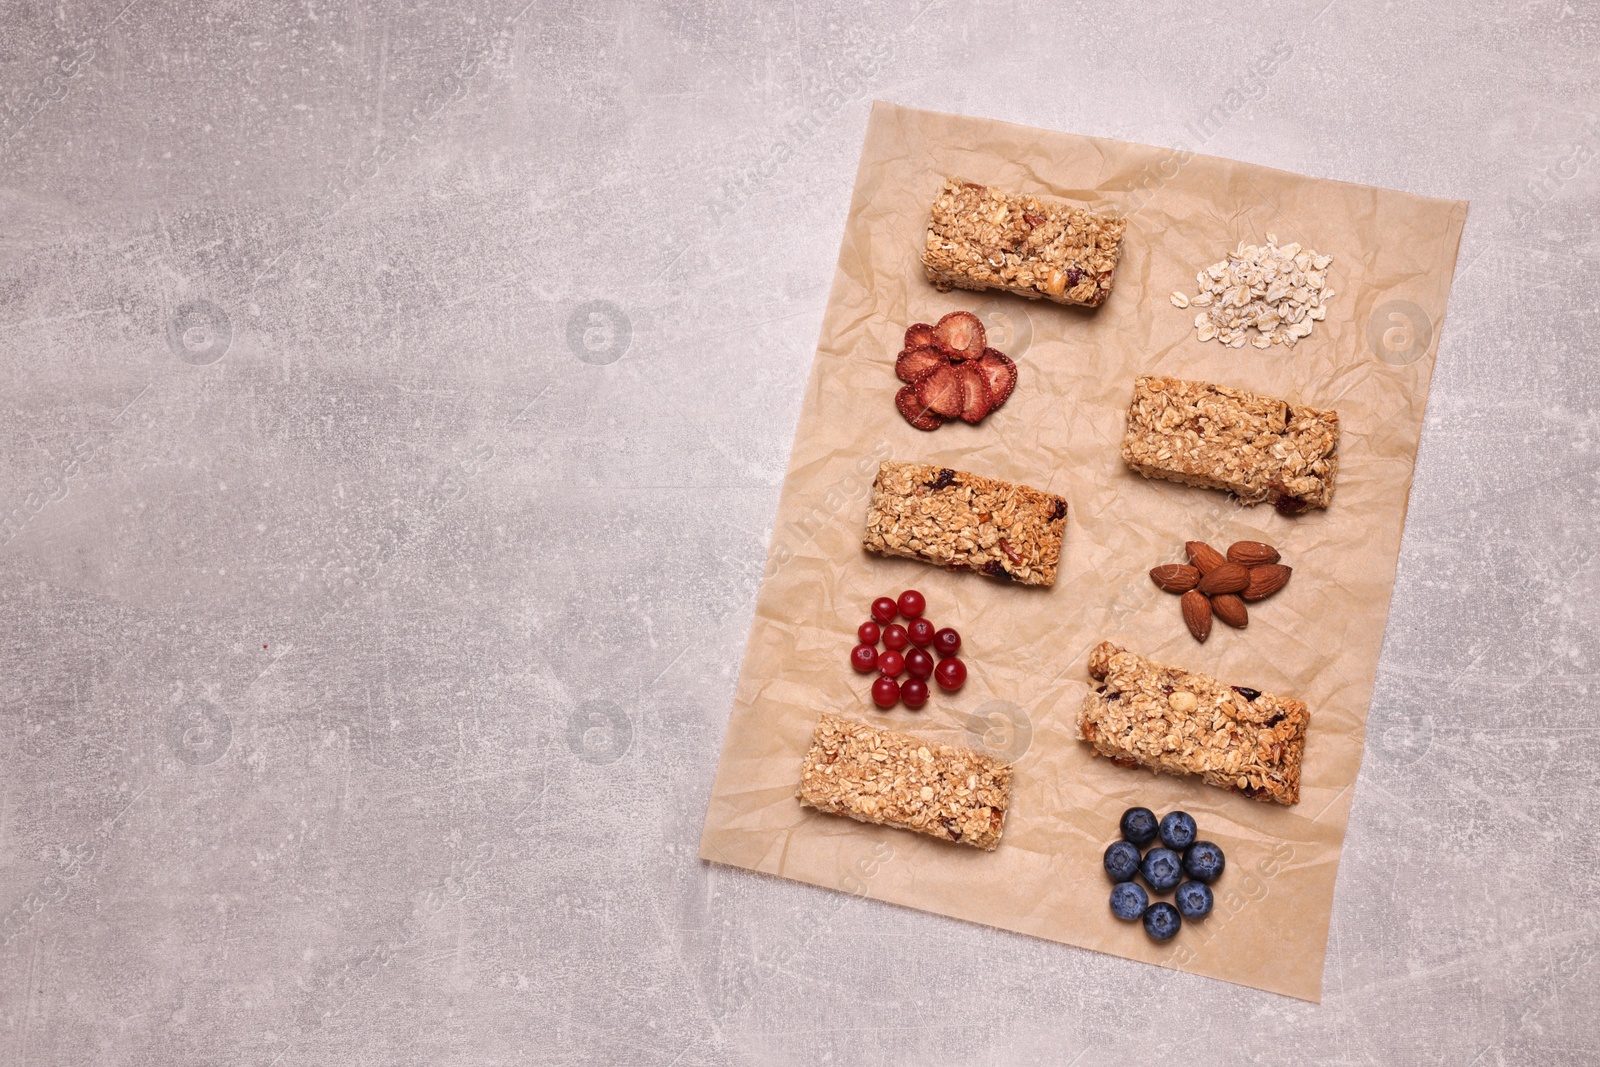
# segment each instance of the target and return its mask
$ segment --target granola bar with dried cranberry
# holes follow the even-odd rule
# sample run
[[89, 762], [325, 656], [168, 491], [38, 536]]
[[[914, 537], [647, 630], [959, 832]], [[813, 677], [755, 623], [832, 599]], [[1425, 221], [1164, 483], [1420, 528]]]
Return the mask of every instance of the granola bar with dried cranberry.
[[866, 549], [881, 555], [912, 558], [954, 570], [969, 569], [993, 578], [1029, 585], [1053, 586], [1059, 561], [1068, 507], [1064, 498], [1022, 485], [939, 466], [883, 461], [874, 484], [863, 543]]
[[879, 728], [825, 713], [815, 728], [812, 745], [804, 760], [797, 796], [801, 803], [820, 811], [870, 823], [906, 829], [985, 850], [993, 850], [1000, 842], [1009, 801], [1011, 766], [987, 755]]
[[1109, 295], [1127, 219], [1098, 214], [1060, 200], [1013, 193], [953, 178], [947, 180], [932, 206], [922, 259], [927, 278], [939, 289], [1003, 290], [1032, 299], [1047, 299], [1057, 303], [1099, 306]]
[[1159, 773], [1198, 776], [1207, 783], [1254, 799], [1292, 805], [1299, 802], [1301, 771], [1309, 713], [1305, 703], [1247, 687], [1226, 685], [1209, 676], [1154, 662], [1104, 641], [1091, 652], [1087, 669], [1098, 684], [1087, 694], [1078, 714], [1079, 738], [1092, 744], [1097, 753], [1123, 765], [1144, 767]]
[[1224, 386], [1167, 377], [1141, 376], [1136, 381], [1121, 452], [1126, 463], [1144, 477], [1230, 491], [1244, 504], [1272, 503], [1280, 512], [1290, 515], [1328, 506], [1333, 495], [1340, 427], [1338, 414]]

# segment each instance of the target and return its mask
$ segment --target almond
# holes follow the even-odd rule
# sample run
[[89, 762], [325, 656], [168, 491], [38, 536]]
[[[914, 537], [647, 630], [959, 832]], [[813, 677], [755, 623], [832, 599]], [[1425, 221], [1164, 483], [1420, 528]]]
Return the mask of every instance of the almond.
[[1245, 589], [1249, 583], [1251, 575], [1251, 569], [1237, 563], [1225, 563], [1208, 571], [1203, 571], [1203, 576], [1196, 587], [1199, 592], [1208, 596], [1229, 593], [1237, 593]]
[[1240, 594], [1243, 600], [1252, 602], [1261, 600], [1281, 590], [1288, 582], [1292, 573], [1292, 567], [1279, 564], [1265, 564], [1250, 568], [1248, 582]]
[[1182, 595], [1180, 604], [1184, 622], [1195, 639], [1202, 643], [1208, 638], [1212, 625], [1212, 603], [1206, 596], [1195, 590], [1190, 590]]
[[1238, 541], [1229, 547], [1226, 556], [1228, 561], [1238, 563], [1248, 567], [1278, 563], [1281, 557], [1279, 552], [1269, 544], [1256, 541]]
[[1245, 603], [1237, 594], [1220, 594], [1211, 598], [1211, 606], [1215, 616], [1231, 627], [1242, 629], [1248, 626], [1248, 611]]
[[1188, 559], [1199, 571], [1203, 576], [1226, 562], [1225, 558], [1213, 548], [1204, 542], [1198, 541], [1188, 541], [1185, 546]]
[[1182, 594], [1194, 588], [1201, 576], [1200, 571], [1192, 566], [1177, 564], [1159, 566], [1150, 570], [1150, 576], [1158, 587], [1169, 593]]

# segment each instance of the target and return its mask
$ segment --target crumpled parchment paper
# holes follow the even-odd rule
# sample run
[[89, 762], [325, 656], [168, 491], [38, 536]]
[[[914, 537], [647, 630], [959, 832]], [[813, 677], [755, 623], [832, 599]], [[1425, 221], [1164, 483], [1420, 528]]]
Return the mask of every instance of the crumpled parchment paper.
[[[1335, 882], [1393, 583], [1424, 408], [1467, 204], [1297, 175], [1240, 162], [876, 103], [870, 120], [834, 282], [773, 531], [770, 554], [702, 837], [702, 858], [1317, 1001]], [[1075, 736], [1075, 714], [1087, 687], [1086, 654], [1101, 639], [1223, 680], [1304, 698], [1312, 710], [1299, 806], [1285, 808], [1097, 759]], [[1207, 380], [1340, 412], [1340, 464], [1333, 506], [1295, 519], [1240, 506], [1223, 493], [1146, 480], [1124, 467], [1118, 451], [1134, 377], [1144, 372]], [[1017, 763], [1012, 804], [1001, 846], [992, 854], [802, 809], [793, 794], [814, 723], [825, 709], [1001, 755]], [[918, 258], [931, 202], [945, 175], [1068, 199], [1132, 217], [1111, 298], [1094, 312], [984, 292], [939, 293], [924, 278]], [[1022, 482], [1066, 497], [1071, 504], [1060, 572], [1053, 589], [1031, 589], [866, 554], [860, 545], [871, 481], [881, 458], [925, 461]], [[1332, 256], [1330, 314], [1296, 348], [1232, 349], [1195, 340], [1194, 311], [1172, 306], [1170, 292], [1195, 293], [1195, 272], [1270, 232]], [[1124, 808], [1186, 809], [1229, 857], [1212, 915], [1164, 945], [1110, 916], [1101, 856]], [[959, 309], [980, 310], [994, 345], [1016, 360], [1021, 377], [1008, 404], [976, 427], [953, 422], [930, 434], [911, 429], [895, 411], [893, 366], [906, 325]], [[847, 659], [872, 598], [914, 587], [926, 593], [929, 619], [960, 629], [970, 678], [958, 694], [935, 693], [923, 710], [878, 711]], [[1196, 644], [1181, 623], [1177, 599], [1152, 585], [1149, 568], [1181, 560], [1186, 539], [1269, 541], [1295, 570], [1287, 589], [1254, 606], [1246, 631], [1217, 624], [1207, 644]]]

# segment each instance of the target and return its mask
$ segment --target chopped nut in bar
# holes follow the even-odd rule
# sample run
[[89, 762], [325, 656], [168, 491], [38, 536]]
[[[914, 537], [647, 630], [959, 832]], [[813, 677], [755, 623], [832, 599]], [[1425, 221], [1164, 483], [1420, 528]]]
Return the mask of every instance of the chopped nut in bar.
[[1105, 641], [1090, 652], [1089, 673], [1099, 684], [1086, 696], [1078, 715], [1079, 738], [1092, 744], [1097, 753], [1124, 765], [1145, 767], [1159, 773], [1198, 776], [1207, 783], [1254, 799], [1292, 805], [1299, 802], [1301, 770], [1309, 713], [1304, 702], [1243, 687], [1226, 685], [1209, 676], [1153, 662]]
[[846, 816], [864, 822], [906, 829], [985, 850], [993, 850], [1000, 842], [1009, 801], [1011, 766], [984, 754], [878, 728], [830, 714], [823, 714], [815, 729], [812, 745], [803, 762], [798, 797], [802, 804], [827, 813]]
[[1136, 381], [1121, 452], [1126, 464], [1146, 477], [1230, 491], [1244, 504], [1272, 503], [1280, 512], [1290, 515], [1328, 506], [1333, 495], [1340, 425], [1338, 414], [1214, 384], [1142, 375]]
[[1060, 200], [1016, 194], [952, 178], [947, 180], [933, 205], [922, 258], [927, 278], [940, 289], [1003, 290], [1032, 299], [1047, 299], [1057, 303], [1099, 306], [1109, 295], [1127, 219], [1097, 214]]
[[881, 555], [912, 558], [954, 570], [969, 569], [990, 577], [1030, 585], [1054, 585], [1067, 513], [1066, 500], [1030, 487], [932, 465], [884, 461], [875, 480], [863, 544], [866, 549]]

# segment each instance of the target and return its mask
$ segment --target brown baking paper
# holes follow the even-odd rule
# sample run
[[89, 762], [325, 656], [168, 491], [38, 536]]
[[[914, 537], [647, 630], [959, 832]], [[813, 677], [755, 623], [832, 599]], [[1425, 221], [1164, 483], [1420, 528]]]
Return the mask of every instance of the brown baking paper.
[[[700, 846], [703, 858], [1315, 1001], [1319, 999], [1334, 886], [1392, 589], [1418, 437], [1467, 204], [1306, 177], [1238, 162], [877, 103], [870, 120], [836, 274], [776, 519], [771, 550]], [[1224, 681], [1303, 698], [1311, 708], [1300, 804], [1289, 809], [1098, 759], [1075, 735], [1089, 649], [1102, 639]], [[1144, 479], [1125, 468], [1118, 451], [1135, 376], [1144, 372], [1206, 380], [1340, 412], [1343, 427], [1332, 507], [1297, 518], [1239, 505], [1223, 493]], [[1015, 759], [1014, 794], [1001, 845], [991, 853], [803, 809], [794, 798], [802, 759], [818, 716], [828, 710]], [[932, 200], [946, 175], [1126, 213], [1131, 219], [1110, 299], [1094, 312], [990, 293], [940, 293], [925, 280], [918, 258]], [[924, 461], [1025, 483], [1069, 499], [1061, 570], [1053, 589], [1031, 589], [864, 553], [861, 542], [871, 481], [881, 458]], [[1270, 232], [1331, 256], [1329, 316], [1294, 348], [1232, 349], [1195, 340], [1194, 313], [1169, 303], [1173, 290], [1194, 294], [1196, 272]], [[1124, 808], [1186, 809], [1228, 856], [1212, 915], [1164, 945], [1111, 916], [1101, 858]], [[975, 427], [955, 421], [930, 434], [911, 429], [896, 412], [894, 364], [906, 326], [959, 309], [981, 309], [994, 345], [1014, 356], [1021, 376], [1009, 403]], [[970, 678], [958, 694], [936, 693], [921, 711], [878, 712], [848, 657], [873, 598], [914, 587], [926, 593], [929, 619], [960, 629]], [[1269, 541], [1295, 570], [1287, 589], [1252, 607], [1246, 631], [1219, 624], [1203, 646], [1184, 630], [1177, 598], [1157, 590], [1146, 574], [1154, 565], [1181, 561], [1186, 539]]]

